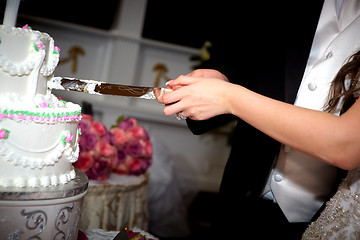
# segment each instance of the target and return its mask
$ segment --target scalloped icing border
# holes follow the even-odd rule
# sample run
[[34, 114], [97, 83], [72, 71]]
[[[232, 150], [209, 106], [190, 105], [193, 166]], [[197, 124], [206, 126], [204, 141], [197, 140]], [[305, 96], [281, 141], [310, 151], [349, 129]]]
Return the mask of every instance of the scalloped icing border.
[[74, 179], [75, 179], [76, 175], [74, 168], [72, 168], [69, 172], [64, 174], [60, 174], [59, 176], [54, 175], [50, 176], [35, 177], [28, 179], [21, 177], [16, 178], [12, 179], [8, 178], [1, 178], [0, 176], [0, 186], [7, 187], [14, 187], [12, 186], [24, 188], [25, 187], [40, 187], [40, 186], [44, 187], [55, 186], [61, 184], [65, 184], [69, 182]]
[[[0, 139], [0, 154], [6, 161], [10, 162], [16, 166], [29, 167], [32, 169], [36, 168], [41, 170], [44, 166], [53, 166], [57, 162], [63, 154], [69, 162], [72, 163], [77, 161], [79, 154], [79, 145], [76, 137], [76, 145], [75, 150], [72, 149], [71, 144], [67, 142], [67, 143], [63, 144], [62, 137], [65, 134], [66, 130], [62, 132], [62, 136], [59, 139], [57, 144], [51, 149], [44, 151], [39, 153], [42, 154], [50, 153], [46, 158], [25, 157], [24, 154], [11, 150], [14, 148], [6, 139]], [[21, 149], [24, 153], [27, 150]], [[35, 152], [27, 151], [30, 153], [34, 153]]]
[[[59, 61], [59, 53], [54, 53], [54, 40], [47, 33], [43, 33], [29, 29], [18, 28], [12, 27], [8, 27], [0, 24], [0, 31], [2, 30], [8, 33], [28, 35], [33, 43], [40, 42], [42, 38], [48, 40], [49, 44], [47, 52], [48, 59], [42, 63], [40, 73], [47, 77], [51, 75], [54, 71]], [[36, 64], [40, 62], [44, 58], [46, 54], [45, 50], [37, 51], [32, 44], [29, 48], [30, 50], [29, 54], [26, 60], [21, 63], [14, 63], [9, 60], [5, 55], [0, 52], [0, 67], [6, 72], [13, 76], [17, 76], [28, 75], [35, 68]]]

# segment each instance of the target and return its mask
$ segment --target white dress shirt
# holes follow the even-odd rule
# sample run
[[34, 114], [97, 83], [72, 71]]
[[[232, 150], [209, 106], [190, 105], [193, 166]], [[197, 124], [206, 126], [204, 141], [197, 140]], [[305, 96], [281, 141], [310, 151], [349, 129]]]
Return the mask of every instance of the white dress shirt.
[[[356, 0], [325, 0], [316, 31], [308, 61], [298, 93], [294, 104], [298, 106], [321, 111], [327, 100], [330, 85], [336, 74], [348, 57], [352, 55], [360, 46], [360, 1]], [[282, 146], [275, 165], [269, 177], [268, 183], [264, 190], [265, 198], [271, 198], [278, 203], [284, 214], [290, 222], [308, 222], [318, 210], [329, 196], [335, 181], [336, 175], [336, 168], [286, 146]], [[338, 109], [335, 114], [340, 113]]]

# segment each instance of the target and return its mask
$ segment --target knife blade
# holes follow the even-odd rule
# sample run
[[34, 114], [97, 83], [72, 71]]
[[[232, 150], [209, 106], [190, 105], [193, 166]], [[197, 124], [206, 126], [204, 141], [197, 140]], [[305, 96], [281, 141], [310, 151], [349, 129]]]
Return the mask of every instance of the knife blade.
[[[162, 88], [148, 87], [136, 86], [117, 84], [103, 82], [99, 81], [91, 80], [86, 80], [73, 78], [61, 77], [53, 77], [48, 81], [47, 86], [49, 89], [64, 90], [82, 92], [91, 94], [102, 95], [113, 95], [131, 97], [141, 98], [148, 99], [155, 99], [162, 94], [172, 90]], [[153, 93], [155, 89], [156, 94]]]

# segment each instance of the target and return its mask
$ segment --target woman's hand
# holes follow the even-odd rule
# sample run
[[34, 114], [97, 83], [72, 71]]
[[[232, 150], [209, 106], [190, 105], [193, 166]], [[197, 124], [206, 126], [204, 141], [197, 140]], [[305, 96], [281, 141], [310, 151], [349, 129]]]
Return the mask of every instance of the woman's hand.
[[292, 148], [331, 164], [347, 170], [360, 166], [360, 131], [358, 127], [360, 116], [360, 100], [356, 101], [349, 110], [340, 116], [333, 115], [329, 113], [300, 107], [263, 96], [241, 86], [229, 83], [224, 75], [216, 71], [199, 70], [185, 76], [181, 76], [174, 80], [168, 81], [168, 87], [174, 90], [159, 97], [158, 101], [165, 104], [164, 111], [166, 115], [170, 115], [180, 113], [184, 116], [196, 120], [204, 120], [217, 115], [228, 113], [233, 114], [254, 127], [278, 141]]
[[172, 89], [172, 92], [164, 94], [158, 98], [158, 102], [165, 104], [164, 111], [165, 115], [171, 115], [179, 113], [184, 117], [187, 117], [196, 120], [202, 120], [210, 118], [214, 116], [226, 113], [230, 113], [229, 103], [226, 97], [226, 93], [231, 87], [231, 85], [226, 77], [218, 71], [212, 70], [200, 69], [188, 74], [185, 76], [180, 76], [176, 79], [168, 82], [168, 88]]

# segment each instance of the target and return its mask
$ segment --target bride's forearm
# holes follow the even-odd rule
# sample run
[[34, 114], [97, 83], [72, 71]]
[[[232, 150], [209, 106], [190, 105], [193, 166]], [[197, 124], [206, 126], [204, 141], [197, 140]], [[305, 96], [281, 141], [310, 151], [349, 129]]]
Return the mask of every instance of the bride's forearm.
[[213, 78], [206, 78], [187, 76], [180, 76], [176, 79], [171, 81], [168, 85], [173, 88], [177, 86], [182, 86], [174, 91], [163, 95], [158, 98], [159, 102], [165, 104], [164, 111], [165, 115], [170, 115], [181, 112], [186, 117], [196, 120], [203, 120], [221, 114], [230, 113], [239, 117], [271, 137], [293, 148], [331, 164], [345, 169], [349, 169], [360, 166], [360, 101], [357, 101], [347, 112], [340, 116], [336, 116], [329, 113], [302, 108], [266, 97], [251, 91], [239, 85], [231, 84], [223, 79]]
[[[330, 164], [338, 166], [345, 169], [354, 168], [358, 163], [357, 156], [353, 156], [353, 151], [347, 152], [350, 131], [349, 127], [344, 126], [344, 122], [340, 117], [327, 113], [303, 108], [282, 102], [260, 95], [240, 86], [236, 85], [229, 88], [229, 92], [225, 96], [230, 103], [230, 107], [229, 111], [273, 138], [293, 148], [305, 153], [313, 156]], [[349, 156], [345, 155], [349, 152]]]

